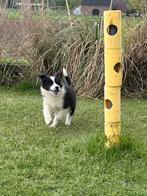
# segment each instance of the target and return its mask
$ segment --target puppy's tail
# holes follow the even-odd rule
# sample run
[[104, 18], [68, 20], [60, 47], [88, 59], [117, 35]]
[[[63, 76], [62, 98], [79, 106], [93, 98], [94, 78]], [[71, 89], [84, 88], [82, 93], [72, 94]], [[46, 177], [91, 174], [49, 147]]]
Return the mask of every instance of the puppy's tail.
[[71, 85], [71, 81], [65, 68], [63, 66], [63, 74], [65, 78], [65, 83], [66, 81], [67, 85]]

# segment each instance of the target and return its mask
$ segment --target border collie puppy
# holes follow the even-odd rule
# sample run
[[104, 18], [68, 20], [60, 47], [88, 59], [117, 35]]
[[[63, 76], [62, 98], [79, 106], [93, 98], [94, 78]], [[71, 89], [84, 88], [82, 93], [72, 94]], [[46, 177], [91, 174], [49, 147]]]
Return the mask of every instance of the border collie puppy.
[[70, 125], [71, 123], [72, 117], [74, 113], [76, 105], [76, 95], [74, 89], [71, 84], [71, 81], [69, 77], [65, 68], [63, 68], [63, 72], [64, 80], [61, 79], [62, 74], [58, 73], [53, 76], [41, 75], [39, 75], [40, 78], [42, 83], [41, 88], [41, 93], [43, 97], [43, 112], [45, 123], [51, 127], [55, 127], [58, 125], [59, 121], [65, 119], [65, 123], [66, 125]]

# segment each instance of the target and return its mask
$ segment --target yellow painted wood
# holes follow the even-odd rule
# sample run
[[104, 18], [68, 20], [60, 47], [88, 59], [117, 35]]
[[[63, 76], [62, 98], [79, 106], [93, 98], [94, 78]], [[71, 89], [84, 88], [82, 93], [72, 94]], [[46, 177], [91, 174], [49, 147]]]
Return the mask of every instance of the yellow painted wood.
[[109, 148], [114, 146], [114, 145], [119, 143], [119, 138], [121, 129], [121, 125], [120, 122], [116, 122], [114, 123], [105, 123], [105, 133], [107, 137], [107, 141], [106, 146], [107, 147]]
[[[104, 11], [104, 36], [105, 40], [104, 41], [104, 45], [105, 49], [109, 49], [107, 48], [113, 49], [114, 47], [114, 49], [118, 48], [121, 49], [121, 11], [119, 10], [113, 10], [109, 11]], [[113, 35], [113, 36], [108, 34], [108, 29], [110, 25], [115, 25], [117, 28], [117, 34]]]
[[[104, 102], [105, 112], [105, 122], [120, 122], [120, 109], [121, 105], [120, 98], [120, 87], [111, 87], [105, 86], [105, 98]], [[110, 102], [112, 103], [109, 103], [111, 107], [110, 109], [108, 108], [107, 107], [107, 102], [111, 101]]]
[[109, 10], [104, 12], [104, 34], [105, 66], [105, 80], [104, 99], [105, 121], [105, 133], [107, 137], [107, 141], [106, 145], [107, 147], [111, 147], [119, 142], [119, 138], [121, 126], [120, 127], [121, 115], [121, 95], [122, 75], [121, 54], [121, 11], [117, 10], [111, 11], [113, 10]]
[[[106, 66], [105, 67], [105, 85], [108, 86], [121, 86], [122, 84], [122, 73], [121, 56], [121, 50], [119, 49], [105, 49], [105, 65], [108, 65]], [[120, 68], [119, 72], [118, 69], [116, 72], [115, 68], [115, 64], [117, 69], [117, 63], [120, 63]]]

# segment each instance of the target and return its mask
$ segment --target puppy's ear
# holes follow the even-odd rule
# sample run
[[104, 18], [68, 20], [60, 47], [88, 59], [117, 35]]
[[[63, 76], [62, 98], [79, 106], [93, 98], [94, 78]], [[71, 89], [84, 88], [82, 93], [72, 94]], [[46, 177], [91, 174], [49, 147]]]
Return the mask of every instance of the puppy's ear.
[[55, 77], [59, 77], [57, 78], [62, 79], [63, 75], [62, 72], [57, 72], [55, 75]]
[[42, 83], [47, 83], [48, 79], [47, 75], [43, 74], [39, 74], [38, 77], [41, 79]]

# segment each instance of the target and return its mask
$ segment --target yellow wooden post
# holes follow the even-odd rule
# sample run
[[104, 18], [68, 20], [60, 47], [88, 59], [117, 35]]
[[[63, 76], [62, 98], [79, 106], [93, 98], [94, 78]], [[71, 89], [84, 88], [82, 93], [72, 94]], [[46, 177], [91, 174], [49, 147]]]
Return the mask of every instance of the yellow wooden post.
[[111, 147], [119, 142], [120, 129], [121, 129], [120, 120], [121, 90], [122, 80], [122, 76], [121, 55], [121, 11], [117, 10], [112, 10], [108, 11], [104, 11], [104, 39], [105, 61], [105, 79], [104, 100], [105, 122], [105, 133], [107, 137], [107, 141], [106, 145], [107, 147]]

